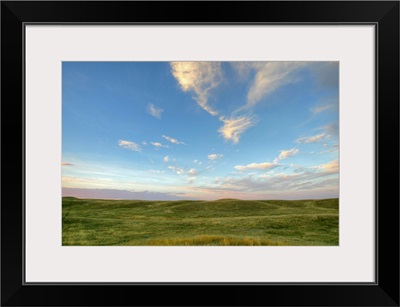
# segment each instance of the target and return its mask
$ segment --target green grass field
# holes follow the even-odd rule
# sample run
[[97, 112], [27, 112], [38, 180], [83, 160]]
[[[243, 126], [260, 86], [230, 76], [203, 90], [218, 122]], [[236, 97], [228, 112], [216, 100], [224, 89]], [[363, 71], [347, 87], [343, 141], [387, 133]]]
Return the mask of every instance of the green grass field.
[[338, 199], [310, 200], [298, 200], [294, 201], [280, 200], [267, 200], [251, 201], [232, 199], [223, 199], [215, 201], [164, 201], [79, 199], [65, 196], [62, 201], [62, 245], [111, 246], [190, 245], [261, 245], [306, 246], [314, 245], [323, 246], [334, 246], [339, 244], [339, 229]]

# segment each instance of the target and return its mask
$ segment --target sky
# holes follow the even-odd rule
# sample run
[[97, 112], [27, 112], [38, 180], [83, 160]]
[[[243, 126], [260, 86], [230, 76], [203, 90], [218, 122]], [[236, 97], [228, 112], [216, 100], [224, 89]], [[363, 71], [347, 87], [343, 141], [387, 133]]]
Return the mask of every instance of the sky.
[[63, 196], [98, 198], [171, 200], [176, 199], [196, 199], [211, 200], [225, 198], [254, 199], [313, 199], [339, 197], [339, 103], [339, 62], [293, 62], [62, 62], [62, 180]]

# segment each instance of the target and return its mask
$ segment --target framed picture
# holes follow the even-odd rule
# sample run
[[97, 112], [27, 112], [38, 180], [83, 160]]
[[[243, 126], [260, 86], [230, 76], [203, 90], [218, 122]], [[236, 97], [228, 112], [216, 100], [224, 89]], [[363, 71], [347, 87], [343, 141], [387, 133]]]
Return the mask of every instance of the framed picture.
[[[2, 1], [2, 196], [1, 303], [5, 306], [55, 305], [90, 306], [158, 305], [399, 306], [399, 2], [393, 1], [326, 2], [322, 1], [275, 2], [19, 2]], [[180, 12], [192, 12], [189, 17]]]

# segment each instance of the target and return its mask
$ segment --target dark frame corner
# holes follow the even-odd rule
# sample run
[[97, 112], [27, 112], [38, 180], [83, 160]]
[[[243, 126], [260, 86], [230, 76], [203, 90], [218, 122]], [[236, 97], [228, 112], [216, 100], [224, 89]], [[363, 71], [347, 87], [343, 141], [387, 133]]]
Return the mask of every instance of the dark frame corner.
[[[399, 1], [305, 1], [215, 2], [167, 2], [101, 1], [97, 2], [59, 1], [2, 1], [1, 6], [1, 145], [3, 149], [1, 153], [1, 286], [1, 305], [6, 306], [70, 306], [181, 305], [192, 306], [209, 305], [261, 306], [265, 305], [286, 306], [399, 306]], [[42, 23], [116, 23], [165, 23], [188, 24], [188, 21], [200, 24], [205, 22], [230, 24], [243, 23], [289, 23], [293, 24], [316, 23], [331, 23], [342, 24], [359, 23], [376, 25], [377, 77], [376, 133], [377, 197], [377, 258], [378, 278], [375, 284], [294, 285], [284, 284], [229, 285], [207, 284], [183, 285], [28, 285], [23, 283], [23, 243], [24, 147], [24, 118], [23, 75], [24, 63], [23, 54], [24, 24], [29, 22]], [[195, 13], [189, 19], [180, 13], [181, 9]], [[182, 296], [182, 290], [188, 295]]]

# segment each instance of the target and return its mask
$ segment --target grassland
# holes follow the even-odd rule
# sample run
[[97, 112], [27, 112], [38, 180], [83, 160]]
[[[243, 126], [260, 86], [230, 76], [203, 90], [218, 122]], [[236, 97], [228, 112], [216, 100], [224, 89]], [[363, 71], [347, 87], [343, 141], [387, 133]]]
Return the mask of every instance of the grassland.
[[62, 245], [106, 246], [116, 246], [187, 245], [263, 245], [304, 246], [316, 245], [321, 246], [338, 245], [339, 240], [338, 199], [288, 201], [284, 200], [267, 200], [251, 201], [232, 199], [223, 199], [215, 201], [163, 201], [79, 199], [65, 196], [62, 201]]

